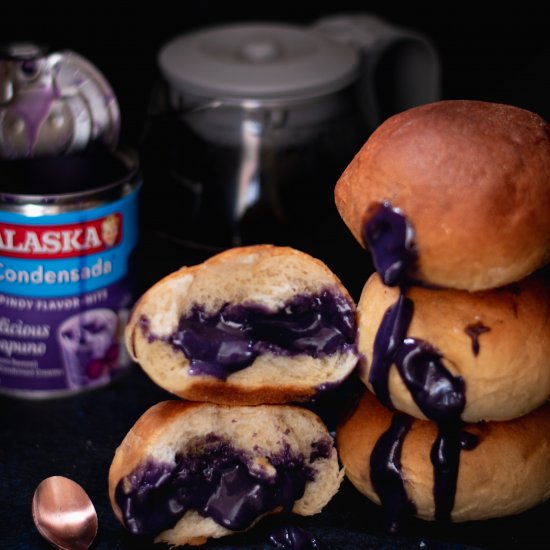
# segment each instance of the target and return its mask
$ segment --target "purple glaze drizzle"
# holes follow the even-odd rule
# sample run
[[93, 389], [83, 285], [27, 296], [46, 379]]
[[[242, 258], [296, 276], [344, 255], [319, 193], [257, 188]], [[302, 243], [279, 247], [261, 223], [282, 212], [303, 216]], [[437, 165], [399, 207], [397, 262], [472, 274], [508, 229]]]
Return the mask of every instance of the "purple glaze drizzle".
[[460, 425], [439, 428], [438, 434], [431, 450], [430, 456], [434, 469], [434, 499], [436, 504], [435, 511], [435, 519], [441, 521], [450, 521], [454, 502], [461, 450], [471, 450], [477, 445], [478, 441], [475, 435], [460, 430]]
[[399, 347], [405, 339], [413, 314], [413, 302], [405, 297], [404, 293], [400, 293], [398, 301], [387, 309], [383, 317], [377, 332], [374, 343], [372, 364], [369, 374], [369, 380], [379, 401], [388, 408], [394, 409], [389, 392], [389, 370]]
[[472, 342], [472, 352], [475, 356], [479, 356], [480, 349], [479, 336], [485, 333], [490, 331], [490, 328], [485, 325], [481, 322], [476, 323], [467, 325], [464, 330], [467, 335], [471, 338]]
[[154, 536], [163, 531], [172, 528], [188, 510], [195, 510], [204, 517], [210, 517], [219, 524], [233, 531], [246, 529], [261, 515], [280, 506], [283, 510], [290, 511], [295, 501], [303, 496], [306, 483], [315, 479], [315, 469], [307, 464], [303, 455], [294, 455], [287, 446], [278, 454], [266, 458], [276, 470], [276, 476], [269, 477], [248, 467], [250, 460], [247, 454], [214, 436], [205, 438], [202, 450], [186, 455], [176, 455], [175, 464], [162, 463], [151, 459], [137, 468], [119, 482], [115, 490], [115, 499], [122, 513], [125, 525], [133, 535]]
[[401, 454], [404, 440], [412, 425], [412, 418], [404, 414], [396, 414], [392, 416], [391, 424], [388, 430], [382, 434], [376, 443], [371, 454], [370, 461], [371, 480], [383, 507], [389, 513], [389, 532], [396, 532], [402, 519], [416, 512], [416, 508], [407, 495], [401, 473]]
[[465, 406], [464, 383], [463, 378], [453, 376], [443, 365], [441, 354], [433, 346], [419, 339], [407, 338], [406, 336], [414, 311], [414, 303], [401, 292], [397, 302], [388, 308], [383, 317], [374, 341], [373, 359], [369, 375], [369, 380], [379, 401], [387, 407], [393, 410], [388, 384], [390, 367], [395, 364], [414, 401], [427, 418], [439, 423], [453, 422], [459, 418]]
[[[383, 317], [375, 338], [372, 364], [368, 379], [379, 401], [387, 407], [393, 410], [388, 384], [390, 367], [395, 364], [402, 379], [416, 404], [426, 417], [438, 424], [438, 434], [431, 451], [432, 463], [434, 467], [434, 495], [437, 519], [449, 520], [454, 502], [461, 449], [472, 449], [475, 445], [474, 436], [461, 431], [461, 415], [465, 406], [465, 383], [461, 377], [452, 375], [443, 364], [441, 353], [433, 346], [423, 340], [406, 337], [415, 306], [402, 289], [397, 302], [388, 308]], [[400, 448], [406, 432], [396, 426], [384, 434], [377, 444], [378, 452], [374, 465], [371, 457], [371, 475], [375, 489], [383, 504], [395, 500], [402, 503], [403, 482], [394, 458], [395, 448]], [[399, 487], [395, 480], [391, 483], [384, 481], [384, 468], [395, 473], [400, 480]], [[394, 517], [391, 528], [396, 529], [397, 525]], [[393, 492], [382, 496], [378, 491]], [[395, 414], [394, 419], [402, 416]]]
[[460, 422], [460, 418], [465, 405], [465, 386], [463, 378], [454, 376], [443, 366], [441, 353], [428, 343], [418, 339], [406, 338], [398, 348], [395, 357], [395, 362], [401, 377], [415, 402], [426, 417], [441, 425], [450, 425]]
[[292, 525], [286, 525], [278, 528], [272, 531], [268, 536], [267, 540], [272, 546], [281, 550], [320, 550], [322, 547], [320, 543], [313, 534], [300, 527]]
[[374, 265], [384, 284], [391, 286], [401, 285], [405, 282], [408, 272], [417, 259], [417, 252], [413, 240], [414, 232], [410, 223], [400, 210], [391, 206], [389, 202], [385, 201], [370, 206], [367, 214], [368, 218], [363, 227], [361, 236], [364, 244], [371, 252]]
[[[183, 352], [190, 362], [189, 372], [193, 375], [209, 375], [224, 380], [232, 373], [250, 366], [259, 355], [266, 352], [291, 356], [303, 354], [315, 357], [330, 355], [346, 350], [354, 350], [355, 322], [352, 306], [346, 299], [326, 289], [318, 295], [299, 295], [284, 305], [279, 311], [273, 312], [259, 305], [236, 305], [226, 304], [219, 312], [207, 313], [198, 305], [194, 306], [188, 315], [181, 318], [177, 330], [166, 339], [175, 349]], [[156, 339], [144, 321], [141, 325], [150, 340]]]

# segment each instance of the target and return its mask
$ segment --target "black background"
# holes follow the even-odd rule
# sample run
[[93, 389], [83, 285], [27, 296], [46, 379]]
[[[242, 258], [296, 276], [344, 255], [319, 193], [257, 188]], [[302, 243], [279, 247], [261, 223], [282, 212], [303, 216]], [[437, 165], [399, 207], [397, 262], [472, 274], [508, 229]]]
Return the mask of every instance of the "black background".
[[71, 48], [87, 57], [102, 70], [114, 88], [121, 106], [124, 144], [132, 145], [138, 143], [145, 118], [149, 94], [156, 77], [156, 55], [162, 45], [180, 33], [219, 23], [234, 21], [274, 21], [308, 24], [322, 16], [358, 12], [375, 14], [397, 25], [414, 29], [423, 33], [433, 42], [439, 53], [442, 66], [442, 94], [444, 99], [463, 98], [504, 102], [524, 107], [550, 119], [550, 33], [544, 3], [519, 2], [497, 3], [490, 9], [482, 2], [441, 2], [434, 4], [419, 2], [330, 2], [319, 5], [286, 0], [259, 3], [199, 0], [194, 2], [184, 1], [104, 2], [40, 3], [40, 9], [23, 1], [5, 0], [0, 17], [0, 41], [30, 40], [48, 44], [54, 49]]
[[[508, 4], [489, 9], [481, 2], [441, 2], [437, 3], [378, 1], [341, 1], [320, 5], [288, 0], [258, 3], [202, 0], [194, 2], [157, 0], [141, 2], [47, 2], [48, 6], [31, 7], [24, 1], [5, 0], [0, 17], [0, 42], [28, 40], [48, 45], [53, 50], [72, 49], [86, 57], [102, 71], [114, 89], [121, 109], [121, 145], [138, 149], [143, 139], [152, 89], [159, 79], [156, 60], [161, 46], [182, 33], [222, 23], [272, 21], [309, 25], [321, 17], [339, 14], [368, 13], [376, 15], [398, 26], [418, 31], [430, 39], [438, 52], [441, 68], [441, 99], [474, 99], [507, 103], [528, 109], [550, 120], [550, 33], [543, 3], [525, 2]], [[354, 297], [358, 298], [366, 274], [346, 270], [347, 258], [361, 252], [343, 224], [330, 239], [343, 243], [339, 253], [326, 255], [317, 249], [301, 248], [324, 260], [344, 282]], [[156, 265], [170, 256], [173, 261], [160, 270], [146, 272], [142, 287], [146, 288], [157, 277], [182, 265], [202, 261], [203, 255], [176, 248], [153, 259]], [[154, 211], [152, 217], [162, 217], [165, 204], [157, 186], [146, 173], [144, 194]], [[142, 243], [156, 251], [155, 241], [150, 245], [145, 241], [150, 231], [146, 213], [142, 218]]]

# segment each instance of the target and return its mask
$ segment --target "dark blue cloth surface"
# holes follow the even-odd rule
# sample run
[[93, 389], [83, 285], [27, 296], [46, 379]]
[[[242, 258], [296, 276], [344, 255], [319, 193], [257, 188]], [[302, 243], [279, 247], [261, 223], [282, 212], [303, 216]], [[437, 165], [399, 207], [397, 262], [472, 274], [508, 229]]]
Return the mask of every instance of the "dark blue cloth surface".
[[[162, 550], [166, 547], [132, 539], [117, 522], [110, 507], [107, 491], [108, 470], [116, 448], [135, 421], [148, 407], [161, 400], [173, 398], [155, 386], [136, 366], [128, 375], [107, 387], [76, 396], [46, 401], [30, 401], [0, 396], [0, 548], [45, 550], [50, 547], [41, 538], [32, 522], [31, 503], [34, 490], [43, 478], [53, 475], [63, 475], [73, 479], [82, 485], [94, 501], [99, 517], [99, 531], [94, 548], [99, 550], [156, 548]], [[547, 548], [550, 537], [550, 503], [518, 516], [499, 520], [446, 526], [415, 520], [404, 526], [399, 536], [390, 536], [384, 531], [381, 510], [357, 492], [349, 482], [345, 481], [340, 491], [320, 515], [308, 518], [290, 517], [270, 517], [246, 534], [210, 542], [203, 548], [210, 550], [270, 548], [265, 541], [270, 530], [282, 524], [295, 524], [307, 529], [328, 549], [386, 549]]]

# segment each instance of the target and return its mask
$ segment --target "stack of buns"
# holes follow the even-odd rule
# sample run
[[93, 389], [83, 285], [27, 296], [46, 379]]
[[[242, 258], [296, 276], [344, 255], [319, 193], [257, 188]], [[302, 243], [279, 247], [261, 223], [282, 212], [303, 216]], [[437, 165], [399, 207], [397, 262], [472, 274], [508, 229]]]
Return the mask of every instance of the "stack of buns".
[[550, 126], [537, 115], [513, 106], [474, 101], [442, 101], [410, 109], [386, 120], [370, 137], [336, 183], [335, 198], [340, 215], [360, 244], [370, 251], [377, 272], [367, 280], [357, 307], [358, 327], [359, 374], [367, 388], [359, 404], [337, 431], [337, 447], [348, 477], [358, 490], [388, 510], [390, 525], [396, 527], [408, 516], [445, 521], [477, 520], [518, 513], [550, 498], [550, 286], [544, 270], [550, 259]]
[[338, 490], [343, 477], [333, 440], [322, 420], [309, 409], [291, 403], [308, 401], [345, 381], [357, 364], [355, 303], [336, 276], [321, 261], [291, 248], [262, 245], [230, 249], [196, 266], [183, 268], [161, 280], [145, 293], [134, 308], [126, 329], [126, 342], [129, 352], [154, 382], [181, 399], [163, 402], [149, 409], [131, 429], [115, 453], [109, 475], [110, 498], [116, 516], [130, 532], [173, 545], [198, 545], [213, 537], [220, 537], [249, 529], [264, 515], [287, 510], [302, 515], [318, 514]]

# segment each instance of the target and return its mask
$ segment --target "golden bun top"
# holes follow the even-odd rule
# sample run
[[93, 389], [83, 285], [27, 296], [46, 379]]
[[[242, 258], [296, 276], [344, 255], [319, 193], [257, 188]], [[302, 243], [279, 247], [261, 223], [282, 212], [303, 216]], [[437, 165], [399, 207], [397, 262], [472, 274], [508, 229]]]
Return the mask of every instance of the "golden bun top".
[[415, 107], [387, 119], [370, 137], [340, 177], [335, 188], [336, 205], [343, 219], [358, 241], [364, 246], [362, 231], [374, 205], [387, 202], [402, 212], [412, 226], [414, 243], [418, 256], [410, 275], [425, 284], [473, 291], [497, 287], [519, 280], [544, 265], [550, 257], [550, 127], [542, 118], [526, 110], [514, 106], [469, 100], [448, 100]]

